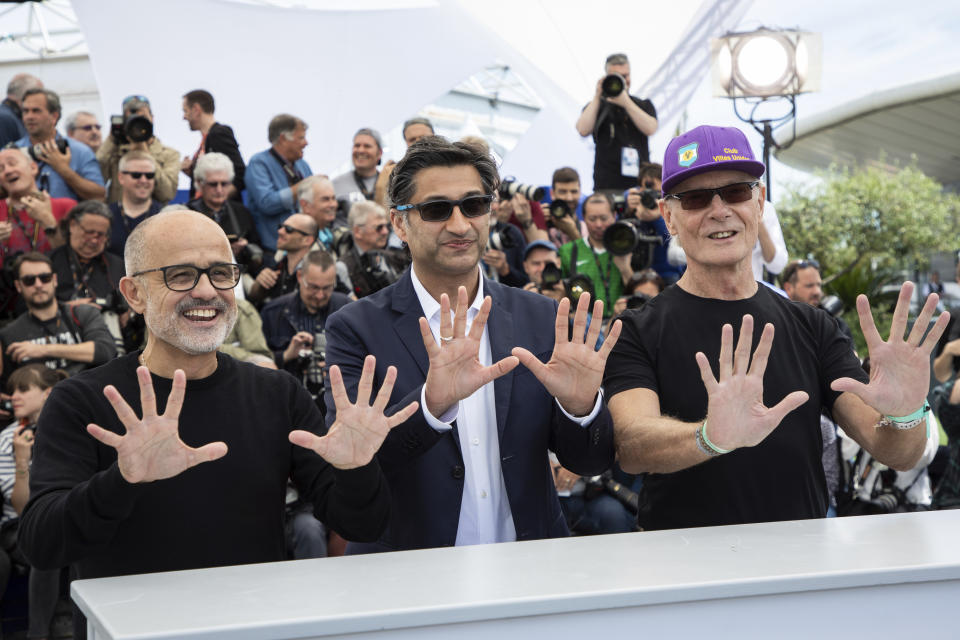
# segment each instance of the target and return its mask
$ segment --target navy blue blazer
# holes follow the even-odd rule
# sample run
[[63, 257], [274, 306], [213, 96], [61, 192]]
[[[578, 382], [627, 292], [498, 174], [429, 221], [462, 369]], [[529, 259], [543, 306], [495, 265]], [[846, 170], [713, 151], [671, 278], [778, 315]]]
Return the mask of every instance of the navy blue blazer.
[[[518, 540], [566, 536], [569, 532], [561, 512], [548, 459], [548, 449], [554, 451], [564, 467], [583, 475], [598, 475], [614, 463], [613, 425], [606, 405], [587, 428], [566, 418], [553, 398], [531, 372], [521, 365], [493, 382], [502, 471]], [[391, 487], [391, 521], [378, 543], [349, 545], [349, 554], [450, 546], [455, 544], [465, 473], [456, 427], [441, 434], [429, 426], [421, 408], [411, 418], [391, 431], [377, 455]], [[398, 368], [398, 374], [387, 415], [419, 399], [428, 369], [428, 359], [417, 322], [423, 313], [408, 270], [395, 284], [336, 311], [327, 321], [327, 365], [339, 364], [350, 398], [355, 398], [363, 361], [368, 352], [377, 356], [375, 389], [379, 389], [390, 364]], [[556, 303], [544, 296], [484, 280], [484, 291], [493, 301], [487, 326], [493, 363], [509, 355], [514, 346], [524, 346], [546, 363], [553, 350]], [[328, 426], [335, 420], [334, 401], [327, 390]]]

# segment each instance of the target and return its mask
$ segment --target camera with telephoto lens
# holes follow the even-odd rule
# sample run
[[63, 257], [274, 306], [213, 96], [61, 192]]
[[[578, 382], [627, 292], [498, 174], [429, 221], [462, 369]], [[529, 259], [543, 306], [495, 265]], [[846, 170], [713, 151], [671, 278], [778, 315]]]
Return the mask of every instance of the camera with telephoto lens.
[[612, 98], [621, 94], [626, 88], [626, 81], [624, 77], [618, 73], [611, 73], [604, 78], [601, 84], [601, 90], [603, 95], [608, 98]]
[[548, 209], [550, 214], [553, 218], [560, 219], [566, 217], [571, 216], [573, 213], [569, 205], [566, 201], [554, 199], [550, 204]]
[[382, 252], [375, 250], [363, 252], [359, 259], [361, 268], [363, 269], [367, 277], [367, 283], [370, 289], [369, 294], [380, 290], [394, 283], [398, 277], [393, 271], [385, 268], [386, 258]]
[[592, 280], [588, 276], [581, 274], [575, 274], [568, 278], [563, 280], [561, 269], [553, 263], [548, 262], [545, 266], [541, 274], [541, 284], [539, 288], [540, 292], [546, 289], [551, 289], [559, 283], [563, 284], [565, 291], [565, 296], [568, 297], [573, 305], [577, 303], [581, 295], [589, 292], [591, 299], [595, 299], [595, 291]]
[[94, 298], [93, 302], [100, 307], [102, 311], [109, 311], [121, 315], [130, 309], [125, 299], [119, 291], [113, 290], [105, 296]]
[[315, 333], [312, 347], [308, 349], [301, 349], [298, 354], [298, 364], [302, 374], [302, 380], [305, 387], [314, 399], [323, 395], [324, 388], [323, 367], [326, 356], [326, 333], [322, 330]]
[[[28, 154], [33, 161], [39, 163], [44, 162], [42, 157], [43, 151], [40, 144], [37, 144], [26, 147]], [[57, 148], [60, 153], [65, 154], [68, 148], [68, 143], [66, 139], [57, 136], [55, 143]]]
[[[263, 263], [263, 250], [260, 246], [251, 243], [247, 243], [236, 253], [235, 258], [238, 264], [243, 265], [248, 273], [255, 273], [259, 271]], [[227, 238], [232, 243], [238, 240], [238, 236], [233, 234], [228, 234]]]
[[584, 497], [589, 500], [603, 493], [610, 495], [616, 499], [631, 513], [637, 515], [639, 508], [639, 495], [613, 478], [612, 471], [608, 470], [601, 475], [583, 478], [585, 482]]
[[632, 268], [636, 270], [649, 268], [653, 261], [655, 247], [663, 244], [663, 239], [658, 235], [648, 235], [643, 233], [640, 227], [640, 221], [635, 218], [624, 218], [612, 224], [604, 231], [603, 242], [605, 249], [615, 256], [620, 256], [633, 254], [631, 261]]
[[844, 309], [844, 303], [840, 298], [834, 295], [823, 296], [818, 306], [833, 317], [839, 317], [842, 313]]
[[639, 194], [642, 207], [649, 210], [654, 210], [658, 208], [658, 200], [660, 196], [659, 192], [650, 188], [641, 190]]
[[544, 188], [519, 182], [513, 177], [505, 177], [499, 186], [498, 193], [500, 200], [508, 200], [518, 193], [522, 195], [528, 200], [534, 200], [538, 202], [544, 198], [545, 194]]
[[125, 118], [123, 115], [113, 115], [110, 117], [111, 127], [110, 134], [117, 145], [144, 142], [149, 141], [153, 136], [153, 123], [146, 117], [142, 115], [133, 114]]
[[502, 252], [517, 246], [516, 242], [511, 235], [495, 228], [490, 231], [488, 247]]

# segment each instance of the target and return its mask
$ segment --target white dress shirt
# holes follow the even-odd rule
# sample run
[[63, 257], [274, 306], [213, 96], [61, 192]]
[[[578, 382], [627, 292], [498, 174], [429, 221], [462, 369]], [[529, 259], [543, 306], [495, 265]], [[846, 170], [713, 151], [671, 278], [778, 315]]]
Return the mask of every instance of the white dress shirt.
[[[425, 401], [425, 384], [420, 399], [424, 415], [429, 425], [439, 432], [449, 431], [456, 419], [458, 437], [465, 468], [463, 497], [461, 503], [456, 541], [457, 546], [475, 544], [516, 541], [516, 532], [501, 468], [493, 381], [453, 406], [439, 418], [430, 414]], [[441, 344], [440, 335], [440, 305], [423, 286], [412, 266], [411, 271], [412, 283], [437, 344]], [[467, 313], [466, 330], [468, 334], [483, 301], [484, 280], [478, 266], [479, 287]], [[481, 336], [478, 358], [483, 367], [493, 364], [487, 325]], [[584, 426], [590, 423], [599, 412], [603, 398], [598, 394], [597, 402], [589, 415], [582, 418], [571, 416], [560, 406], [568, 417]]]

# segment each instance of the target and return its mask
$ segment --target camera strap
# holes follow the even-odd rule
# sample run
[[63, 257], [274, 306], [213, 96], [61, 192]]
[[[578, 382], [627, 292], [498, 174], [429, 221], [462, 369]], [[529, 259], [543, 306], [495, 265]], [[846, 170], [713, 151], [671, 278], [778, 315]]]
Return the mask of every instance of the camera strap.
[[[612, 268], [612, 257], [609, 251], [603, 254], [607, 256], [606, 271], [601, 267], [599, 259], [595, 250], [588, 240], [584, 240], [590, 249], [593, 260], [597, 270], [598, 275], [600, 275], [604, 290], [604, 305], [608, 304], [610, 300], [610, 289], [609, 280]], [[572, 264], [573, 272], [576, 273], [577, 243], [573, 245]]]
[[275, 149], [271, 148], [269, 151], [278, 162], [279, 162], [288, 182], [288, 186], [292, 187], [294, 185], [304, 178], [300, 171], [296, 169], [295, 164], [289, 162], [280, 155]]
[[40, 227], [39, 223], [34, 220], [32, 225], [32, 229], [28, 230], [27, 226], [21, 218], [21, 212], [25, 212], [27, 209], [15, 209], [8, 198], [7, 205], [7, 209], [8, 219], [13, 221], [21, 231], [24, 237], [30, 244], [31, 250], [35, 250], [39, 241]]
[[379, 170], [374, 176], [374, 189], [367, 189], [364, 182], [364, 180], [354, 169], [353, 175], [356, 185], [366, 200], [374, 200], [374, 191], [377, 177], [379, 176]]

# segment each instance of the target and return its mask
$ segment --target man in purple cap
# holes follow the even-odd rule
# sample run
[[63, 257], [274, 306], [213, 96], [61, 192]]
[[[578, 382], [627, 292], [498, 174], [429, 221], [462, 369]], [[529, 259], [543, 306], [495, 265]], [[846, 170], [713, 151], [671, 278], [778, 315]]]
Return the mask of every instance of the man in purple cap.
[[938, 299], [930, 294], [908, 338], [904, 340], [913, 283], [904, 283], [895, 311], [890, 338], [885, 342], [877, 332], [865, 295], [856, 303], [872, 364], [869, 383], [849, 343], [828, 314], [807, 304], [793, 302], [756, 283], [750, 261], [763, 211], [766, 190], [758, 180], [765, 168], [755, 158], [744, 135], [737, 129], [702, 126], [671, 140], [664, 157], [662, 212], [669, 231], [687, 253], [688, 269], [677, 283], [639, 309], [624, 313], [622, 334], [608, 361], [605, 377], [621, 466], [628, 472], [646, 472], [637, 521], [646, 530], [823, 517], [827, 508], [819, 414], [825, 407], [840, 426], [877, 459], [896, 469], [911, 469], [924, 449], [930, 353], [949, 319], [945, 312], [923, 340]]

